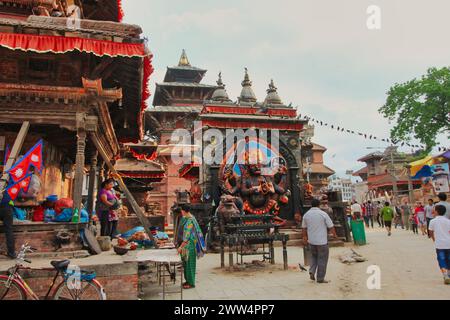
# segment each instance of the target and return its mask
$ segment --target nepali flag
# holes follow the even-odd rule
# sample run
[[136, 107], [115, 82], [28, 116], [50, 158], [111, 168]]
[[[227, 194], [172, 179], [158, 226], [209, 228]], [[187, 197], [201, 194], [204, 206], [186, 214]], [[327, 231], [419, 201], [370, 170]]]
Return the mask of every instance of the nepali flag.
[[30, 164], [29, 157], [25, 156], [20, 159], [8, 172], [10, 176], [14, 183], [16, 183], [26, 177]]
[[28, 176], [24, 178], [24, 179], [19, 182], [18, 183], [19, 186], [21, 190], [25, 193], [27, 193], [29, 189], [31, 181], [32, 175], [28, 175]]
[[40, 140], [27, 154], [29, 158], [29, 165], [30, 165], [34, 166], [41, 174], [43, 167], [43, 140]]
[[20, 185], [18, 184], [14, 184], [9, 187], [8, 186], [7, 190], [6, 190], [8, 194], [12, 201], [14, 201], [17, 197], [19, 195], [20, 189]]
[[35, 167], [41, 174], [43, 167], [43, 140], [40, 140], [37, 144], [30, 149], [18, 162], [16, 162], [13, 166], [8, 172], [10, 175], [12, 180], [16, 183], [26, 177], [28, 173], [30, 166]]

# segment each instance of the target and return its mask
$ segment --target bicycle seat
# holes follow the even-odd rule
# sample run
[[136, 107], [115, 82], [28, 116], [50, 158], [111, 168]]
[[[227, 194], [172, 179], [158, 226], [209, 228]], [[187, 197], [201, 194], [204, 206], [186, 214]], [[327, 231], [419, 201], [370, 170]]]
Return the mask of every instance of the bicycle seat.
[[61, 261], [51, 261], [51, 265], [58, 271], [64, 272], [65, 271], [66, 271], [70, 263], [70, 260], [63, 260]]

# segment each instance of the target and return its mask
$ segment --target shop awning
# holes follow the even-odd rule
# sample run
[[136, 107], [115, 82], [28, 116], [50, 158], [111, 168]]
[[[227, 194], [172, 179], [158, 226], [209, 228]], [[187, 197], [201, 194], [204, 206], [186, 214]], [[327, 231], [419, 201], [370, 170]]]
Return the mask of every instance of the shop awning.
[[429, 167], [428, 168], [434, 164], [434, 159], [432, 156], [428, 156], [424, 158], [410, 163], [411, 167], [411, 176], [417, 178], [421, 178], [416, 176], [419, 172], [420, 171], [427, 167]]
[[99, 40], [75, 37], [40, 35], [9, 33], [0, 33], [0, 46], [14, 50], [31, 51], [39, 53], [51, 53], [60, 54], [73, 51], [77, 51], [87, 53], [91, 53], [98, 56], [123, 57], [146, 57], [150, 54], [146, 49], [144, 43], [125, 43], [103, 40]]

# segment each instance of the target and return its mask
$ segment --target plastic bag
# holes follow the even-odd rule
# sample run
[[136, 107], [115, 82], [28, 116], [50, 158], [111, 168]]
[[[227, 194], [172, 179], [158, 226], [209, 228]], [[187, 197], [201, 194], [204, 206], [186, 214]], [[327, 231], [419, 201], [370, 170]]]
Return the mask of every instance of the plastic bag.
[[84, 209], [81, 210], [80, 218], [80, 222], [83, 223], [88, 223], [89, 221], [89, 216], [88, 212]]
[[40, 222], [44, 221], [44, 208], [41, 206], [39, 206], [34, 209], [33, 214], [32, 221], [36, 222]]
[[74, 205], [74, 203], [72, 199], [67, 198], [63, 198], [56, 201], [55, 204], [54, 208], [56, 213], [59, 214], [65, 209], [69, 209], [68, 208], [72, 209]]
[[20, 220], [22, 221], [26, 220], [27, 214], [25, 210], [20, 208], [14, 207], [13, 206], [14, 219]]
[[55, 215], [55, 211], [52, 209], [46, 209], [44, 212], [44, 222], [52, 222], [54, 219]]
[[120, 236], [125, 239], [127, 240], [131, 238], [135, 233], [144, 232], [145, 232], [145, 229], [143, 227], [139, 226], [127, 231], [127, 232], [121, 234]]
[[58, 222], [69, 222], [72, 220], [73, 210], [70, 208], [66, 208], [68, 209], [64, 209], [61, 213], [56, 215], [53, 221]]

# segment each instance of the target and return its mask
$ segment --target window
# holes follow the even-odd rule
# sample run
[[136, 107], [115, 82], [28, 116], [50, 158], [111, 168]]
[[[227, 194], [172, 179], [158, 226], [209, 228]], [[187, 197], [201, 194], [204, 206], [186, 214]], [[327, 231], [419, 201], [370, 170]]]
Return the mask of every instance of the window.
[[53, 68], [53, 61], [48, 59], [36, 58], [30, 58], [28, 62], [28, 73], [31, 78], [38, 79], [46, 79], [50, 78]]

